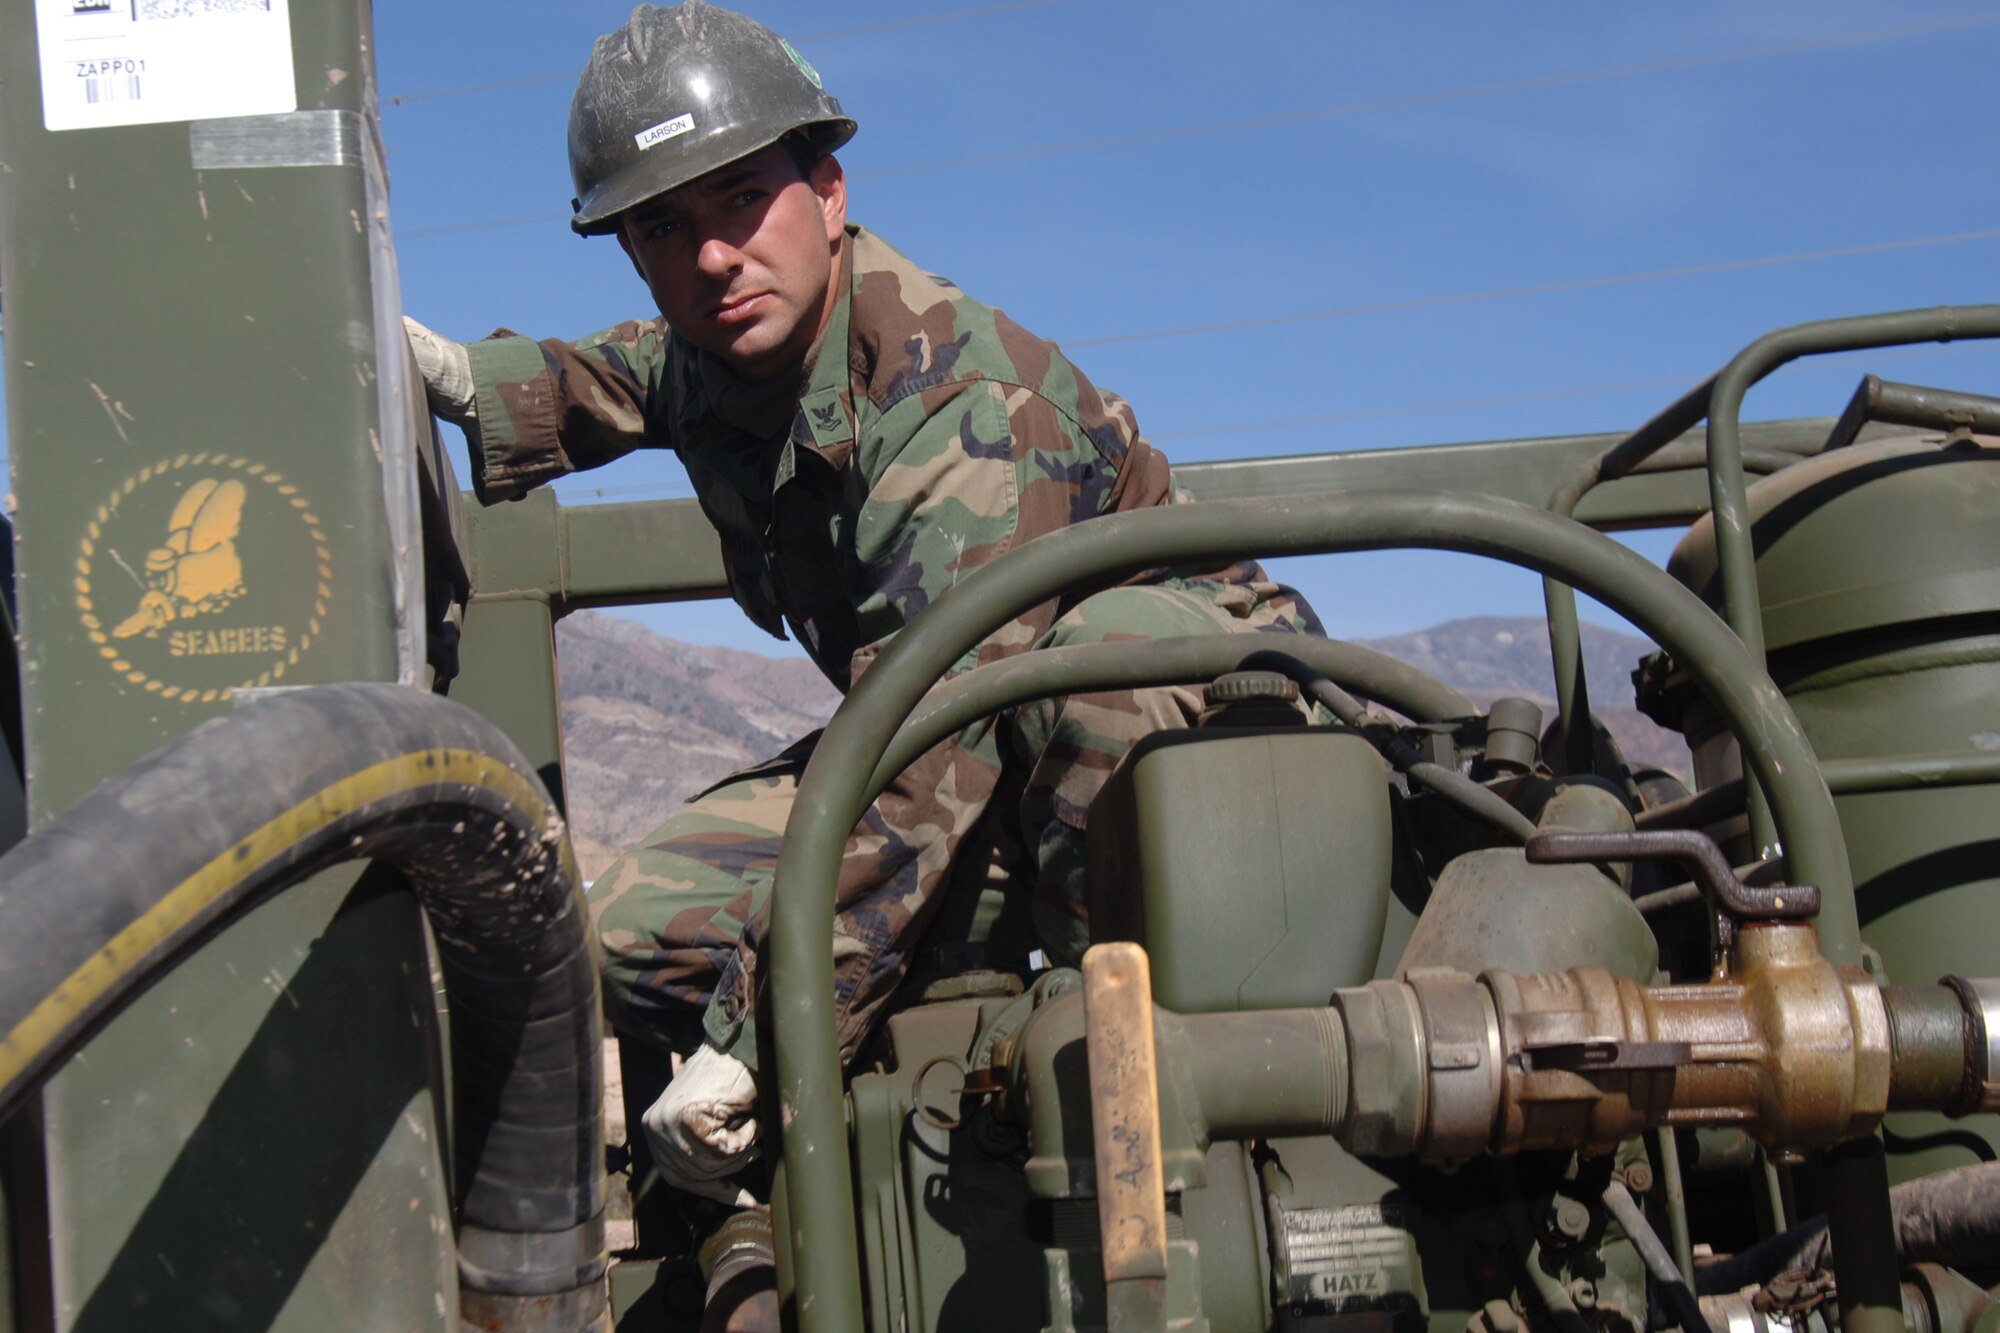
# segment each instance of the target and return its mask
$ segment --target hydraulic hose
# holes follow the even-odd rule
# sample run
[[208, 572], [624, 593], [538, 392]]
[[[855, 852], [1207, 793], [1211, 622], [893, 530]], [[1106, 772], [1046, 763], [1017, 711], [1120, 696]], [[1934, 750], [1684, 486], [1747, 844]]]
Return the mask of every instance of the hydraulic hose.
[[126, 769], [0, 859], [0, 938], [36, 944], [13, 952], [0, 974], [0, 1119], [5, 1117], [106, 1020], [210, 936], [263, 901], [332, 865], [368, 858], [394, 866], [412, 886], [433, 927], [452, 1013], [461, 1310], [467, 1326], [503, 1330], [594, 1329], [605, 1307], [601, 1144], [601, 1018], [586, 912], [563, 821], [519, 751], [493, 725], [464, 707], [406, 686], [346, 683], [279, 694], [203, 724]]
[[848, 834], [866, 810], [866, 786], [895, 733], [932, 683], [995, 626], [1069, 587], [1179, 561], [1198, 565], [1253, 554], [1286, 555], [1396, 548], [1450, 549], [1521, 564], [1577, 585], [1638, 625], [1682, 661], [1744, 743], [1745, 760], [1772, 794], [1797, 879], [1819, 885], [1825, 898], [1818, 929], [1827, 956], [1839, 964], [1860, 959], [1851, 874], [1834, 809], [1797, 718], [1733, 633], [1697, 598], [1644, 559], [1604, 536], [1531, 506], [1479, 496], [1385, 490], [1211, 502], [1109, 516], [1030, 542], [960, 582], [894, 639], [853, 690], [816, 749], [795, 801], [780, 863], [766, 962], [784, 1185], [781, 1289], [812, 1294], [798, 1309], [803, 1333], [863, 1328], [851, 1181], [848, 1175], [840, 1056], [833, 1023], [832, 930], [839, 859]]

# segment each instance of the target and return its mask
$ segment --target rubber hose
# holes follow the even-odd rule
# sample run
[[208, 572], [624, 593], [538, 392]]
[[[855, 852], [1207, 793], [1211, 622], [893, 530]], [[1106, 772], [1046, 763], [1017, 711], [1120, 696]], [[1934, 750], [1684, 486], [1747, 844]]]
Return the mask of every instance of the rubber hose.
[[80, 1044], [174, 964], [246, 911], [323, 868], [371, 858], [400, 870], [429, 915], [451, 1004], [461, 1292], [466, 1317], [486, 1329], [594, 1327], [604, 1308], [601, 1017], [587, 915], [563, 821], [527, 762], [497, 727], [464, 707], [405, 686], [346, 683], [280, 694], [204, 723], [126, 769], [0, 858], [0, 939], [36, 942], [11, 952], [0, 972], [0, 1118], [5, 1118]]
[[[2000, 1162], [1986, 1162], [1948, 1170], [1895, 1186], [1890, 1192], [1897, 1256], [1902, 1264], [1931, 1263], [1966, 1269], [1990, 1268], [2000, 1256]], [[1780, 1273], [1814, 1266], [1838, 1272], [1837, 1257], [1831, 1250], [1825, 1217], [1814, 1218], [1700, 1271], [1697, 1281], [1702, 1294], [1727, 1294], [1749, 1286], [1766, 1284]]]

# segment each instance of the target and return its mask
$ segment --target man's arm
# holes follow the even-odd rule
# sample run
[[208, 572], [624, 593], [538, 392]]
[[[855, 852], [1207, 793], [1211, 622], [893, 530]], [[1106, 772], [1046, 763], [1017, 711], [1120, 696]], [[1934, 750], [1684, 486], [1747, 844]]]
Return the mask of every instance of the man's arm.
[[564, 473], [598, 467], [640, 447], [664, 447], [668, 442], [648, 429], [648, 407], [663, 378], [668, 338], [662, 320], [626, 322], [572, 343], [553, 339], [539, 342], [502, 330], [480, 342], [459, 345], [407, 320], [434, 412], [464, 429], [473, 452], [475, 489], [484, 502], [513, 498]]

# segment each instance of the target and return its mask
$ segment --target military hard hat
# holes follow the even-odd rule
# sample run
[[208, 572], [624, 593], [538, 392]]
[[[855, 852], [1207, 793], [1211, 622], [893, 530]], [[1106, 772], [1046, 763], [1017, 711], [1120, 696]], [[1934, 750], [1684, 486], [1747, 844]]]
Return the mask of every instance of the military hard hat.
[[701, 0], [687, 0], [669, 9], [640, 4], [623, 27], [598, 39], [573, 99], [568, 128], [569, 161], [575, 189], [573, 229], [584, 235], [613, 233], [620, 212], [799, 131], [823, 153], [837, 148], [854, 135], [856, 124], [823, 88], [818, 73], [790, 44], [759, 22]]

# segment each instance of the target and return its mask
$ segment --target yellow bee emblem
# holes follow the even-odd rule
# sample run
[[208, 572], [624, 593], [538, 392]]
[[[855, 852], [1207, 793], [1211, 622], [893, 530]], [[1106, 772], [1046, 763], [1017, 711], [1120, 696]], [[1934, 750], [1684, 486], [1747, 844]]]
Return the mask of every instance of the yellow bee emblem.
[[112, 630], [114, 638], [153, 637], [169, 623], [219, 611], [244, 594], [243, 567], [236, 548], [248, 491], [240, 480], [207, 478], [193, 483], [173, 509], [165, 544], [148, 552], [145, 564], [145, 590], [135, 611]]

